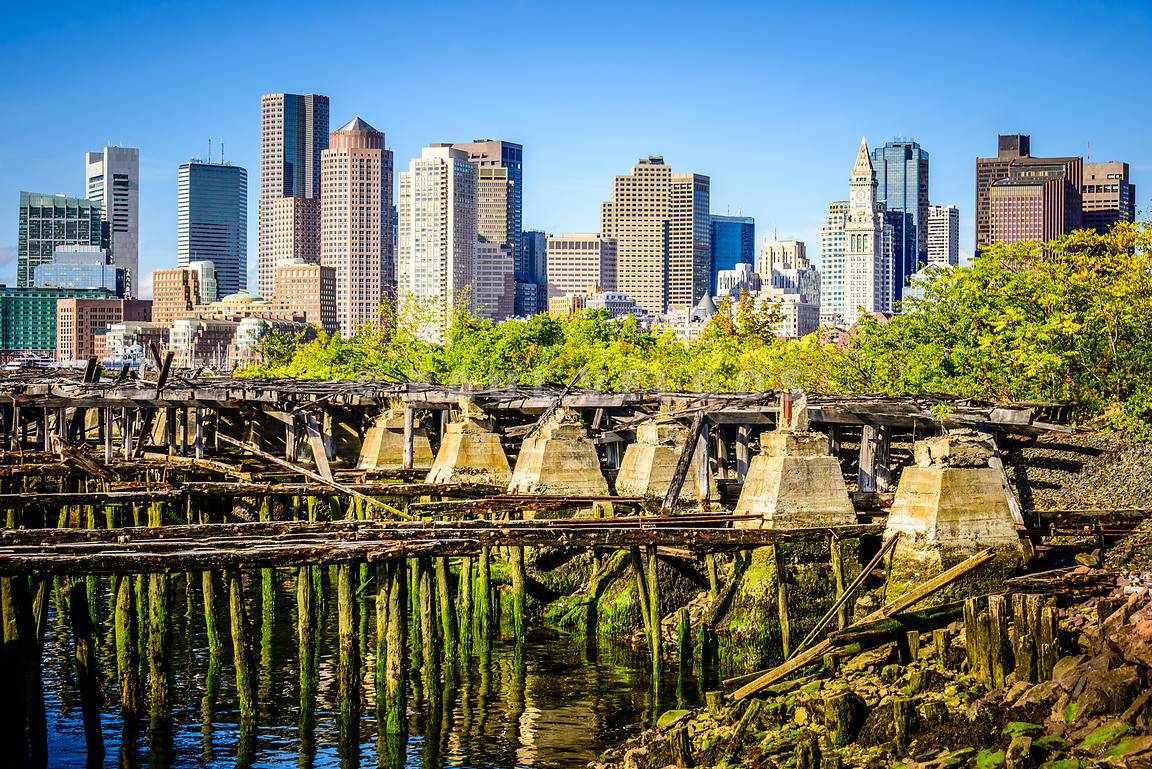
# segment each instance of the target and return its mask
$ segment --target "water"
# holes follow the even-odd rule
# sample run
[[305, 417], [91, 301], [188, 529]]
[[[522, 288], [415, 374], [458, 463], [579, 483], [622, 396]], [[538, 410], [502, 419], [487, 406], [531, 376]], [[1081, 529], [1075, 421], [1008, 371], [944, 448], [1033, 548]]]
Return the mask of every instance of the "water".
[[379, 744], [374, 705], [374, 608], [371, 597], [361, 599], [362, 704], [358, 718], [343, 720], [337, 707], [335, 590], [325, 588], [318, 649], [318, 681], [312, 729], [301, 729], [293, 579], [284, 572], [271, 622], [261, 620], [258, 578], [245, 586], [259, 706], [253, 753], [238, 760], [239, 714], [226, 611], [221, 628], [226, 648], [220, 664], [210, 664], [198, 577], [190, 589], [180, 574], [172, 578], [172, 717], [169, 732], [150, 733], [146, 720], [134, 738], [123, 739], [106, 580], [101, 583], [99, 662], [105, 701], [102, 711], [106, 757], [102, 764], [87, 762], [69, 630], [61, 619], [59, 601], [50, 602], [43, 663], [51, 767], [128, 766], [169, 767], [351, 767], [356, 766], [560, 768], [582, 766], [647, 726], [665, 709], [696, 706], [700, 695], [694, 679], [666, 665], [659, 693], [655, 693], [649, 654], [617, 641], [585, 637], [533, 626], [520, 644], [508, 637], [507, 625], [485, 653], [480, 649], [445, 667], [440, 682], [422, 681], [418, 672], [408, 680], [408, 733]]

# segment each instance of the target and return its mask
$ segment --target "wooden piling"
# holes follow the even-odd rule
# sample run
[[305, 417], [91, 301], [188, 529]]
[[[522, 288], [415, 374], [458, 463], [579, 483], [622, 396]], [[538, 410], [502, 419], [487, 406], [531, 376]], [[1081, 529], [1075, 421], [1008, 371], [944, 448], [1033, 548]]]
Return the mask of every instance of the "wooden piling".
[[1007, 606], [1005, 596], [1001, 595], [994, 595], [988, 597], [989, 627], [988, 659], [989, 667], [989, 678], [993, 687], [1000, 689], [1005, 688], [1005, 678], [1009, 672], [1007, 659], [1008, 643], [1008, 627]]
[[139, 662], [138, 637], [132, 580], [130, 576], [118, 577], [118, 585], [114, 616], [114, 631], [121, 706], [121, 716], [126, 728], [132, 728], [139, 720], [139, 684], [137, 674]]
[[749, 425], [738, 425], [735, 452], [736, 474], [736, 480], [741, 483], [745, 481], [750, 461], [750, 452], [749, 445], [751, 429]]
[[222, 655], [223, 647], [219, 623], [219, 616], [217, 610], [216, 579], [213, 571], [202, 571], [201, 575], [202, 595], [205, 624], [209, 653], [212, 658], [219, 660]]
[[398, 734], [406, 731], [405, 673], [404, 654], [407, 644], [407, 614], [405, 610], [407, 603], [407, 560], [402, 558], [390, 564], [389, 577], [387, 638], [387, 656], [385, 668], [385, 685], [386, 731], [391, 734]]
[[236, 686], [241, 722], [254, 723], [256, 712], [252, 670], [252, 662], [248, 630], [247, 614], [244, 604], [241, 575], [238, 570], [230, 570], [227, 575], [231, 632], [236, 680]]
[[525, 591], [525, 571], [524, 548], [515, 546], [510, 548], [511, 566], [513, 628], [514, 636], [518, 641], [524, 639], [525, 621], [524, 615], [526, 598]]
[[446, 556], [438, 556], [435, 560], [437, 587], [437, 594], [440, 614], [441, 634], [443, 641], [443, 647], [448, 658], [452, 659], [455, 655], [458, 637], [456, 608], [453, 604], [451, 585], [451, 577], [449, 561]]
[[338, 626], [338, 668], [337, 672], [339, 708], [342, 715], [350, 716], [359, 711], [359, 650], [357, 640], [358, 606], [353, 575], [356, 565], [343, 563], [337, 566]]
[[430, 557], [425, 556], [417, 559], [419, 582], [419, 592], [420, 620], [424, 654], [424, 672], [434, 677], [438, 675], [439, 665], [439, 645], [437, 637], [437, 627], [435, 619], [435, 600], [431, 561]]
[[653, 545], [647, 546], [648, 554], [648, 570], [647, 579], [649, 595], [649, 606], [651, 614], [650, 626], [651, 630], [651, 649], [654, 678], [658, 679], [662, 660], [662, 653], [663, 639], [661, 629], [661, 604], [658, 579], [658, 565], [657, 548]]
[[[843, 555], [843, 541], [833, 534], [830, 538], [830, 550], [831, 568], [833, 576], [835, 592], [835, 599], [838, 603], [846, 590], [846, 585]], [[848, 602], [844, 601], [837, 609], [837, 627], [842, 630], [848, 626]]]
[[1036, 671], [1036, 653], [1034, 637], [1028, 611], [1028, 595], [1016, 593], [1012, 595], [1013, 625], [1015, 646], [1014, 650], [1015, 662], [1015, 670], [1018, 680], [1033, 683], [1037, 682]]
[[1046, 681], [1051, 679], [1054, 667], [1059, 656], [1058, 635], [1058, 609], [1052, 606], [1045, 606], [1040, 609], [1038, 626], [1035, 633], [1035, 641], [1037, 649], [1037, 660], [1036, 671], [1038, 680]]
[[947, 628], [937, 628], [932, 632], [933, 644], [937, 663], [941, 669], [946, 670], [950, 669], [948, 660], [950, 645], [950, 636]]
[[147, 644], [149, 691], [149, 715], [154, 728], [166, 725], [170, 716], [171, 704], [170, 692], [171, 652], [170, 586], [168, 575], [155, 573], [148, 576], [148, 620], [149, 630]]
[[89, 765], [100, 765], [105, 754], [100, 715], [101, 696], [99, 672], [97, 668], [95, 628], [89, 616], [85, 582], [77, 581], [71, 584], [69, 602], [70, 616], [75, 645], [75, 657], [77, 682], [80, 689], [82, 716]]
[[678, 621], [678, 650], [679, 662], [681, 674], [690, 669], [692, 665], [692, 652], [690, 618], [688, 612], [687, 607], [682, 607], [677, 611]]
[[477, 604], [476, 611], [479, 621], [479, 635], [481, 640], [486, 643], [491, 637], [491, 585], [490, 562], [490, 551], [489, 547], [482, 547], [479, 558], [475, 599]]
[[461, 566], [458, 583], [460, 647], [463, 653], [467, 654], [471, 649], [472, 642], [473, 584], [473, 570], [474, 558], [470, 555], [464, 555], [461, 560]]
[[651, 613], [649, 598], [649, 590], [639, 547], [631, 547], [629, 553], [630, 560], [634, 574], [637, 590], [638, 602], [646, 636], [649, 640], [650, 646], [652, 636]]

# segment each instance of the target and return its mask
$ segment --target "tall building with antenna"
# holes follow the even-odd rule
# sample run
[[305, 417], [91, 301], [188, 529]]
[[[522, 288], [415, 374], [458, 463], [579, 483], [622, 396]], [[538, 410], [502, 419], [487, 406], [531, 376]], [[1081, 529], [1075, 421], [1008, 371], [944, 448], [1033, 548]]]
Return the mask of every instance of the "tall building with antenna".
[[179, 267], [185, 268], [194, 261], [211, 261], [215, 268], [218, 296], [202, 298], [205, 303], [247, 289], [247, 174], [246, 169], [223, 162], [223, 145], [221, 145], [221, 162], [213, 163], [209, 154], [209, 160], [193, 160], [180, 166], [178, 172], [177, 258]]

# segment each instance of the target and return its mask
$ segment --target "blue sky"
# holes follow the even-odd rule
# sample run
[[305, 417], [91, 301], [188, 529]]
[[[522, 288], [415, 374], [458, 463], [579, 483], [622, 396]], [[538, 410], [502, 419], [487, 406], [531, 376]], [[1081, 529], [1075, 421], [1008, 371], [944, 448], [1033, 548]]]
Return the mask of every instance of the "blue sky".
[[960, 207], [962, 252], [972, 251], [975, 157], [995, 154], [996, 133], [1030, 132], [1034, 155], [1090, 154], [1092, 159], [1129, 161], [1142, 213], [1152, 200], [1152, 137], [1146, 51], [1152, 39], [1152, 3], [879, 4], [875, 3], [565, 3], [497, 0], [489, 3], [128, 3], [76, 4], [46, 14], [35, 4], [16, 4], [7, 13], [0, 40], [0, 280], [14, 284], [19, 190], [81, 195], [84, 152], [114, 143], [141, 148], [141, 271], [175, 265], [177, 166], [224, 140], [227, 159], [249, 171], [249, 282], [255, 286], [260, 94], [269, 92], [320, 93], [330, 96], [333, 129], [358, 114], [385, 133], [400, 169], [427, 143], [489, 137], [521, 142], [525, 148], [524, 227], [553, 231], [596, 231], [613, 174], [626, 173], [640, 156], [661, 153], [674, 169], [710, 175], [713, 212], [755, 216], [758, 238], [800, 238], [818, 254], [819, 230], [828, 202], [843, 198], [861, 134], [873, 145], [899, 136], [916, 139], [931, 154], [931, 201]]

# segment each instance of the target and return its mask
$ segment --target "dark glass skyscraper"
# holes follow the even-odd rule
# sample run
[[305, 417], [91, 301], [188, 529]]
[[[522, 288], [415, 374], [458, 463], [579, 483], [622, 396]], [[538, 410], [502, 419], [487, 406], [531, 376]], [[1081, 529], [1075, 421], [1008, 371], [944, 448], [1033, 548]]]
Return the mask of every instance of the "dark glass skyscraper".
[[[178, 267], [185, 268], [193, 261], [210, 261], [214, 265], [220, 298], [247, 289], [247, 174], [245, 169], [231, 164], [193, 161], [179, 166], [178, 179]], [[206, 303], [219, 297], [205, 297]]]
[[754, 217], [711, 215], [711, 228], [709, 291], [712, 296], [717, 295], [717, 274], [719, 270], [733, 270], [738, 263], [754, 264]]
[[907, 277], [919, 269], [919, 263], [927, 261], [927, 233], [926, 226], [928, 213], [929, 155], [915, 141], [898, 139], [872, 150], [871, 157], [877, 180], [877, 202], [883, 204], [888, 211], [907, 212], [911, 217], [893, 217], [894, 284], [897, 297]]

